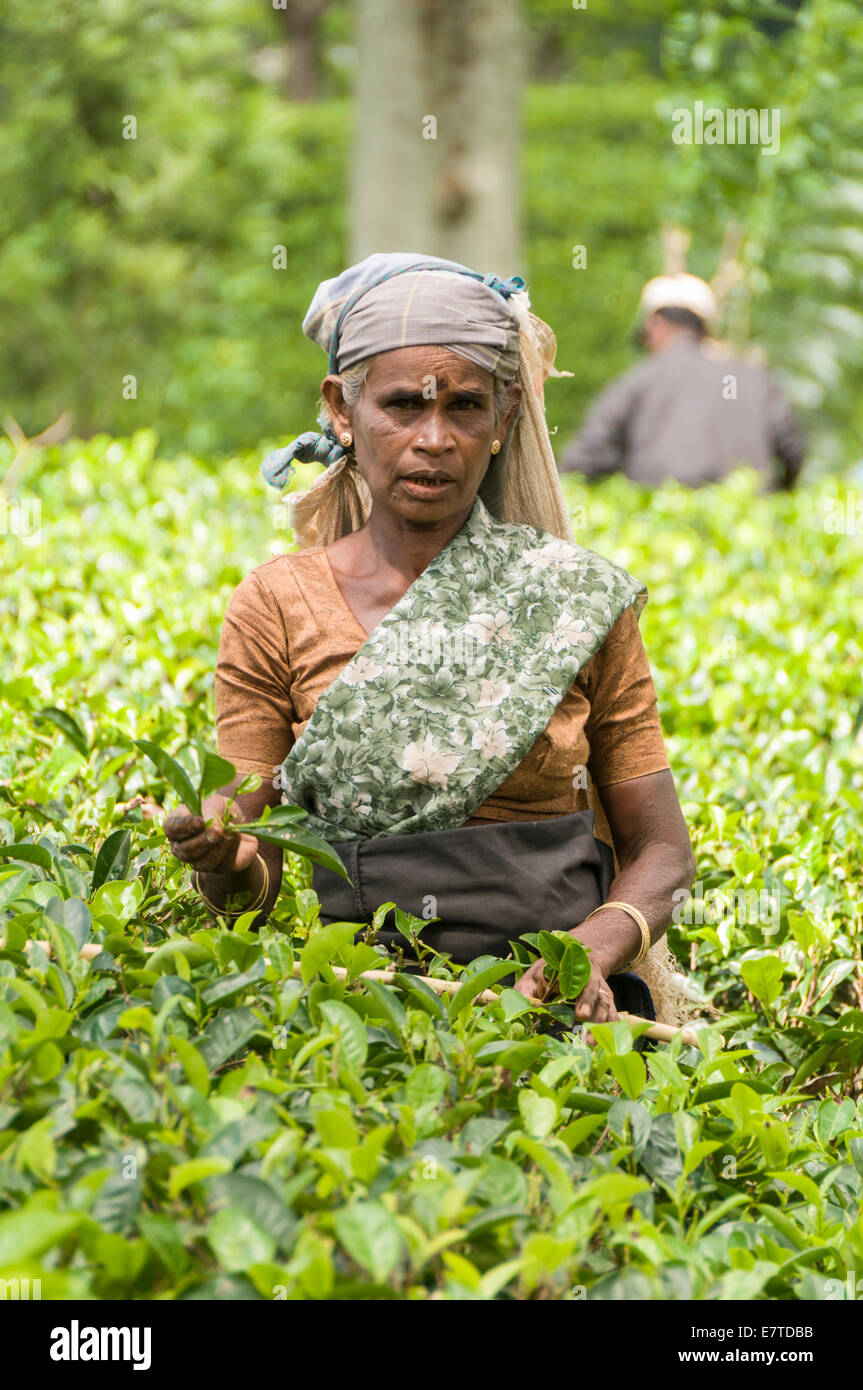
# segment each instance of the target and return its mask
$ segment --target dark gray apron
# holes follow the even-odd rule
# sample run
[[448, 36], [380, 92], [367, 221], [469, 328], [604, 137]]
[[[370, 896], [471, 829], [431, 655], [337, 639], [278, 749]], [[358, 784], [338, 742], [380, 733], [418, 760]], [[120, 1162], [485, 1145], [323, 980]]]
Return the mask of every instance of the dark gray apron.
[[[314, 865], [313, 886], [320, 900], [322, 924], [340, 921], [371, 923], [375, 910], [387, 901], [418, 917], [438, 917], [421, 931], [421, 942], [463, 964], [485, 953], [505, 958], [511, 954], [510, 943], [526, 932], [569, 930], [606, 900], [615, 873], [611, 848], [595, 836], [593, 811], [587, 810], [539, 821], [510, 821], [402, 836], [386, 836], [333, 844], [352, 880], [349, 884], [327, 869]], [[631, 971], [609, 977], [617, 1008], [655, 1019], [652, 999], [643, 981]], [[385, 948], [401, 947], [407, 960], [416, 959], [409, 942], [397, 931], [390, 911], [376, 939]]]

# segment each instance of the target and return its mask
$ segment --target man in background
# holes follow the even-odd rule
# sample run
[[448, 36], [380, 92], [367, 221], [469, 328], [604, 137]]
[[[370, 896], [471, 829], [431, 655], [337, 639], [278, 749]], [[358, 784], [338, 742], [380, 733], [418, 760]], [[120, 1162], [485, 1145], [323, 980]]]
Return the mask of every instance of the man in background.
[[591, 477], [622, 471], [635, 482], [653, 487], [669, 477], [691, 486], [717, 481], [740, 465], [753, 465], [763, 476], [767, 490], [792, 489], [803, 465], [805, 443], [798, 420], [778, 386], [764, 369], [723, 353], [721, 346], [707, 339], [708, 330], [716, 314], [716, 300], [709, 285], [697, 277], [682, 273], [654, 278], [645, 287], [640, 302], [638, 339], [650, 357], [607, 387], [591, 407], [579, 436], [566, 448], [559, 466], [561, 472], [577, 471]]

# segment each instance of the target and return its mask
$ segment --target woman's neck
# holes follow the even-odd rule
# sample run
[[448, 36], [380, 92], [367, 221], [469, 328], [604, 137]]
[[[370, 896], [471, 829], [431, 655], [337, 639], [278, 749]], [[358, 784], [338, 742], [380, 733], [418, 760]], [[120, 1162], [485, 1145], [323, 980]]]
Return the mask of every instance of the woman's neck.
[[412, 582], [423, 572], [434, 557], [451, 541], [467, 520], [471, 507], [441, 521], [422, 526], [409, 522], [392, 512], [373, 506], [367, 524], [353, 536], [353, 554], [364, 566], [368, 564], [376, 569], [396, 571]]

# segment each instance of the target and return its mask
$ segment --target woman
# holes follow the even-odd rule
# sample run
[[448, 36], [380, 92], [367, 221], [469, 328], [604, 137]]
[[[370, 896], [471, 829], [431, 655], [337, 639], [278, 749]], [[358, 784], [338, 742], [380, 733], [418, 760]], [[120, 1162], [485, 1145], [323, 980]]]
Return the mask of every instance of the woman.
[[[215, 685], [219, 748], [243, 777], [257, 771], [269, 780], [237, 801], [246, 819], [285, 798], [307, 809], [309, 825], [338, 847], [352, 883], [315, 869], [323, 920], [371, 921], [376, 907], [391, 901], [430, 921], [421, 939], [461, 963], [488, 952], [506, 957], [518, 935], [541, 928], [567, 930], [590, 949], [592, 973], [575, 1010], [578, 1021], [614, 1019], [618, 1006], [654, 1016], [648, 981], [666, 1018], [675, 1013], [664, 937], [676, 891], [690, 886], [695, 862], [664, 749], [653, 686], [637, 624], [646, 591], [625, 571], [574, 543], [545, 422], [542, 382], [553, 369], [555, 337], [530, 311], [522, 281], [485, 277], [449, 261], [411, 255], [378, 255], [320, 285], [302, 327], [329, 355], [320, 434], [306, 434], [265, 461], [264, 473], [276, 487], [289, 481], [294, 457], [328, 464], [309, 492], [291, 498], [299, 553], [278, 556], [253, 570], [231, 596], [222, 631]], [[175, 812], [165, 823], [175, 855], [197, 870], [197, 887], [211, 908], [237, 910], [238, 893], [265, 918], [280, 891], [281, 851], [204, 821], [221, 813], [225, 800], [213, 797], [200, 817]], [[527, 995], [544, 991], [541, 960], [523, 974], [516, 987]], [[379, 939], [391, 945], [398, 933], [385, 923]]]

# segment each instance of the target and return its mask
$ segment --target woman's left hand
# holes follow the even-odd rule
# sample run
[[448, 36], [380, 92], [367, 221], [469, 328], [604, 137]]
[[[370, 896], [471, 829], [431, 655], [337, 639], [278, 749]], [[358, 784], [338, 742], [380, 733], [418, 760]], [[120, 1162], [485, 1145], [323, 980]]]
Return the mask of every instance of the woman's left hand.
[[595, 964], [591, 963], [591, 974], [582, 992], [577, 998], [575, 1006], [575, 1019], [580, 1022], [603, 1022], [616, 1020], [619, 1016], [614, 1003], [613, 992], [605, 977]]
[[[575, 1018], [577, 1022], [598, 1022], [613, 1021], [619, 1017], [614, 1002], [612, 991], [605, 977], [595, 964], [591, 964], [591, 974], [587, 983], [575, 1002]], [[548, 989], [544, 973], [545, 962], [541, 958], [524, 972], [514, 987], [525, 996], [545, 999]]]

